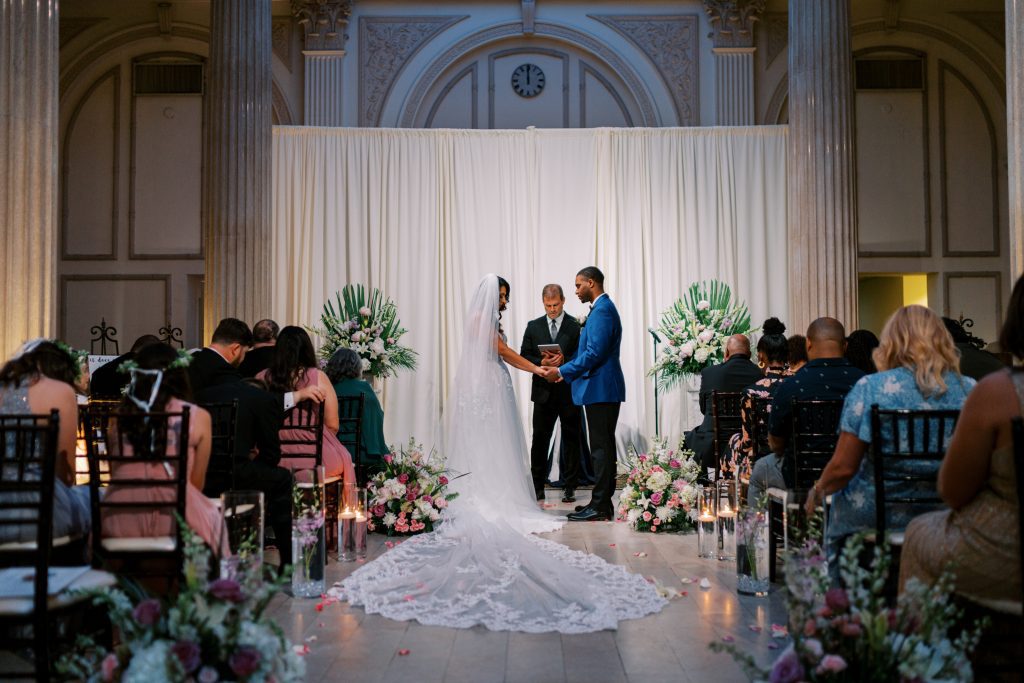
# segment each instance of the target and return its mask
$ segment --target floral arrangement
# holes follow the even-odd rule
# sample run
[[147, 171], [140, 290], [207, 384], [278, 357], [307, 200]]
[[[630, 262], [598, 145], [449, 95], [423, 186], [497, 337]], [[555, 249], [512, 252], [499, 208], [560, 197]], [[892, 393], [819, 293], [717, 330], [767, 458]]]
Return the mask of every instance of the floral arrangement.
[[183, 588], [169, 604], [138, 592], [134, 598], [122, 589], [98, 589], [88, 591], [95, 603], [105, 608], [120, 637], [120, 643], [109, 652], [86, 636], [79, 636], [74, 650], [61, 658], [55, 666], [63, 678], [93, 682], [150, 683], [189, 681], [212, 683], [223, 681], [287, 683], [305, 681], [305, 664], [298, 651], [286, 638], [280, 626], [263, 613], [286, 579], [270, 582], [222, 578], [208, 583], [209, 550], [180, 520], [185, 546], [185, 579]]
[[731, 288], [717, 279], [691, 284], [685, 296], [678, 300], [662, 314], [660, 327], [651, 331], [661, 334], [668, 342], [659, 354], [649, 374], [657, 377], [659, 388], [668, 389], [689, 375], [699, 374], [706, 366], [722, 362], [724, 355], [724, 345], [729, 336], [736, 334], [747, 334], [751, 332], [750, 317], [746, 304], [733, 301]]
[[795, 683], [799, 681], [971, 681], [973, 676], [968, 656], [978, 642], [984, 623], [957, 630], [961, 613], [951, 602], [953, 577], [947, 572], [931, 587], [911, 578], [895, 606], [887, 606], [884, 594], [891, 555], [887, 544], [875, 547], [872, 569], [864, 569], [858, 561], [864, 548], [863, 534], [849, 540], [839, 561], [844, 588], [830, 587], [825, 558], [818, 541], [810, 541], [792, 552], [786, 559], [786, 579], [788, 591], [789, 629], [794, 641], [767, 670], [760, 668], [749, 653], [739, 651], [735, 644], [712, 643], [712, 650], [730, 652], [752, 679], [766, 679], [774, 683]]
[[310, 329], [324, 340], [320, 350], [321, 357], [327, 361], [338, 348], [349, 348], [357, 352], [362, 359], [363, 370], [379, 378], [396, 375], [399, 369], [414, 370], [416, 365], [416, 352], [400, 344], [399, 340], [407, 332], [398, 321], [396, 305], [377, 288], [371, 289], [368, 296], [363, 285], [346, 285], [341, 292], [335, 295], [335, 302], [327, 301], [321, 315], [321, 328]]
[[394, 535], [411, 535], [433, 531], [435, 525], [441, 521], [442, 513], [458, 494], [446, 492], [449, 481], [442, 463], [423, 453], [422, 447], [411, 438], [404, 448], [383, 457], [383, 469], [367, 482], [367, 494], [369, 511], [368, 530]]
[[630, 472], [619, 498], [619, 517], [628, 522], [636, 531], [669, 532], [690, 530], [694, 528], [698, 514], [696, 506], [699, 491], [694, 483], [700, 472], [700, 465], [695, 461], [693, 451], [669, 449], [666, 440], [655, 437], [647, 454], [639, 454], [631, 446], [625, 459]]

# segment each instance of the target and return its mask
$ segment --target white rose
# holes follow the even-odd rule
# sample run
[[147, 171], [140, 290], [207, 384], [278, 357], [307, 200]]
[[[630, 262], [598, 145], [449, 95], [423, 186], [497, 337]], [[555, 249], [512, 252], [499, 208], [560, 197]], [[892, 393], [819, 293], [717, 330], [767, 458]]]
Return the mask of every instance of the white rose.
[[711, 341], [715, 336], [715, 332], [712, 328], [707, 328], [698, 335], [698, 340], [705, 344]]
[[709, 309], [711, 305], [707, 300], [702, 300], [697, 303], [697, 311], [704, 311]]
[[369, 360], [363, 357], [362, 362], [362, 370], [365, 372], [370, 370], [371, 366], [371, 364]]
[[369, 317], [372, 313], [371, 309], [368, 307], [363, 306], [359, 310], [359, 314], [364, 317]]
[[709, 354], [709, 350], [705, 347], [700, 347], [695, 351], [694, 355], [694, 359], [699, 363], [703, 363], [707, 361]]

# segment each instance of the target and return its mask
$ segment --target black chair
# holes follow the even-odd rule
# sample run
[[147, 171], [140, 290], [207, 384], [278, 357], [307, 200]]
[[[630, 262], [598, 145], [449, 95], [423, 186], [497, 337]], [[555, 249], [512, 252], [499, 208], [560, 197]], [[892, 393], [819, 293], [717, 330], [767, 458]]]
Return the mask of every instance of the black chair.
[[211, 451], [203, 493], [210, 496], [219, 496], [221, 492], [235, 490], [234, 467], [235, 445], [237, 434], [238, 399], [227, 402], [209, 403], [201, 404], [201, 407], [207, 410], [211, 417]]
[[356, 473], [357, 485], [361, 487], [365, 486], [367, 479], [365, 457], [365, 450], [362, 445], [362, 421], [365, 399], [363, 393], [356, 396], [338, 396], [339, 423], [338, 438], [352, 456]]
[[741, 414], [742, 392], [722, 392], [717, 390], [712, 392], [711, 400], [712, 408], [712, 434], [713, 448], [717, 461], [716, 480], [721, 478], [725, 460], [728, 456], [730, 436], [741, 431]]
[[31, 586], [28, 595], [0, 596], [0, 629], [3, 633], [3, 648], [17, 654], [20, 649], [30, 648], [33, 654], [31, 663], [25, 662], [27, 671], [13, 666], [15, 659], [8, 659], [0, 678], [49, 680], [53, 646], [57, 633], [56, 623], [75, 610], [88, 608], [89, 602], [84, 596], [71, 593], [68, 589], [93, 588], [114, 585], [115, 577], [106, 573], [86, 571], [79, 573], [65, 590], [50, 591], [51, 557], [53, 546], [53, 506], [56, 462], [59, 433], [59, 413], [54, 409], [49, 415], [0, 415], [0, 531], [0, 537], [14, 539], [0, 545], [0, 566], [8, 572], [20, 573]]
[[[323, 466], [324, 403], [315, 404], [310, 399], [297, 404], [286, 413], [280, 432], [280, 442], [283, 457], [289, 459], [311, 459], [316, 467]], [[325, 489], [324, 502], [327, 520], [326, 529], [326, 539], [328, 548], [334, 551], [337, 547], [337, 525], [330, 522], [337, 518], [341, 495], [342, 476], [335, 475], [324, 479]]]
[[802, 506], [809, 491], [834, 453], [838, 437], [838, 430], [844, 401], [835, 399], [823, 400], [794, 400], [792, 411], [791, 445], [785, 455], [784, 471], [790, 473], [792, 483], [785, 490], [768, 488], [769, 512], [769, 564], [770, 580], [776, 580], [776, 563], [780, 542], [784, 550], [788, 550], [790, 518], [793, 514], [800, 520]]
[[[166, 577], [169, 588], [174, 586], [183, 572], [184, 549], [176, 516], [185, 519], [190, 408], [186, 405], [180, 413], [162, 412], [127, 412], [88, 405], [85, 410], [86, 440], [90, 473], [90, 498], [92, 514], [93, 567], [117, 568], [117, 572], [136, 577]], [[113, 537], [104, 533], [104, 521], [111, 516], [130, 514], [154, 514], [166, 519], [167, 535], [132, 537]]]
[[768, 423], [770, 416], [771, 398], [751, 397], [751, 430], [749, 436], [754, 446], [752, 461], [756, 462], [759, 458], [772, 452], [771, 448], [768, 442]]

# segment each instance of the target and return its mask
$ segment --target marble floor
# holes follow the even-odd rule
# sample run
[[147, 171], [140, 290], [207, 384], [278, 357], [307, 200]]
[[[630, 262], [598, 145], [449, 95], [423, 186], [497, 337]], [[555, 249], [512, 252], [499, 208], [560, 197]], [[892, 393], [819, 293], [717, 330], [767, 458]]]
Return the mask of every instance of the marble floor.
[[[658, 614], [621, 623], [618, 630], [576, 635], [493, 632], [484, 628], [456, 629], [392, 621], [340, 602], [319, 606], [320, 601], [279, 595], [269, 609], [295, 643], [309, 645], [306, 661], [309, 681], [379, 682], [390, 681], [492, 683], [573, 683], [743, 681], [747, 678], [728, 655], [712, 653], [707, 646], [713, 640], [733, 639], [763, 663], [771, 661], [782, 641], [771, 639], [771, 624], [785, 624], [784, 590], [775, 587], [768, 598], [739, 597], [735, 590], [735, 563], [697, 559], [696, 536], [641, 534], [630, 530], [623, 522], [573, 523], [545, 537], [591, 553], [686, 592]], [[328, 582], [338, 581], [359, 565], [332, 561], [328, 565]], [[387, 551], [382, 536], [370, 535], [369, 558]], [[698, 580], [707, 576], [712, 587], [701, 590]], [[556, 503], [561, 492], [548, 491], [549, 503]], [[559, 502], [551, 509], [568, 509]], [[682, 579], [696, 579], [684, 585]]]

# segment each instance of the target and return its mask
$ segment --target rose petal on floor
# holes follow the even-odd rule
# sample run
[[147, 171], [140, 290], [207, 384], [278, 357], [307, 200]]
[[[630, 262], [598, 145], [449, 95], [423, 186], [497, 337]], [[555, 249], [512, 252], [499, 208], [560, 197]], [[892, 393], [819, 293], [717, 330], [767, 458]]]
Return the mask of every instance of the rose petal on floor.
[[396, 653], [400, 656], [406, 656], [410, 654], [410, 650], [408, 649], [401, 649]]

